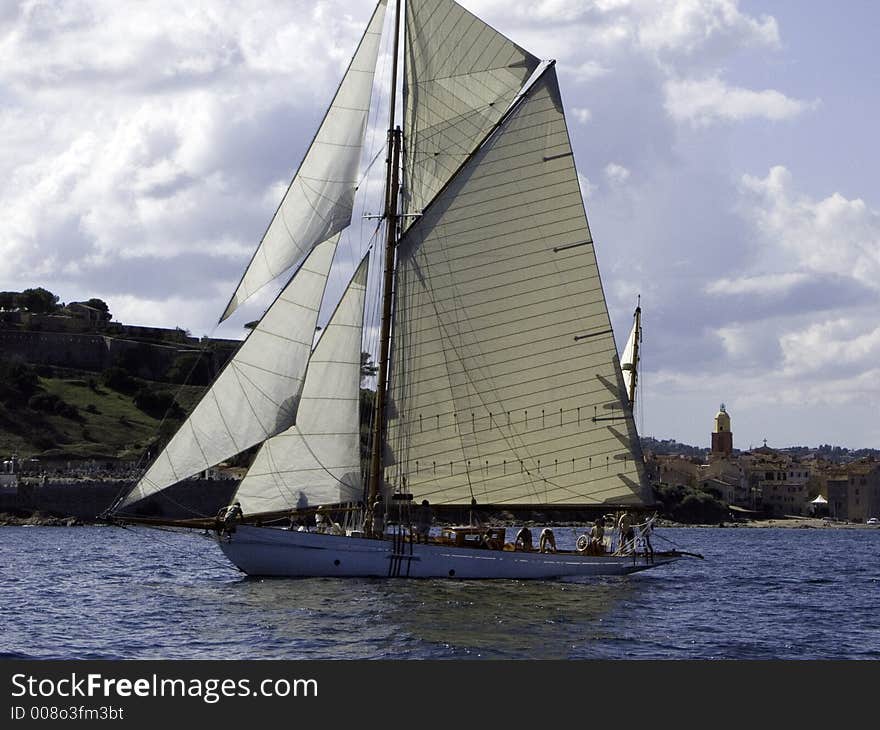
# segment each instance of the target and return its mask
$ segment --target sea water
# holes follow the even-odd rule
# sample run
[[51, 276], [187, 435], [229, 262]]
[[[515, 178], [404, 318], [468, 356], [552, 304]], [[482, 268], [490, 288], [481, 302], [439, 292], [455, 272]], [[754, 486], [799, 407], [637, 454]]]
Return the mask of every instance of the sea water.
[[[345, 579], [254, 579], [243, 576], [223, 556], [213, 539], [195, 532], [109, 527], [0, 527], [0, 658], [83, 659], [880, 659], [880, 529], [704, 528], [662, 528], [655, 531], [654, 548], [676, 547], [705, 555], [625, 577], [599, 578], [576, 584], [559, 582]], [[560, 548], [572, 544], [580, 532], [571, 528], [555, 529]]]

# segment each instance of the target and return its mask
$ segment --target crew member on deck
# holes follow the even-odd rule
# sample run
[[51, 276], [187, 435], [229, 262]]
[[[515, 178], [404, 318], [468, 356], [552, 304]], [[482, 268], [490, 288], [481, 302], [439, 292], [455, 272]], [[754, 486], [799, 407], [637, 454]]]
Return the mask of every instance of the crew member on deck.
[[385, 531], [385, 505], [381, 494], [378, 494], [372, 506], [372, 531], [373, 537], [382, 539]]
[[591, 528], [589, 534], [589, 538], [588, 553], [600, 555], [605, 552], [604, 539], [604, 529], [605, 521], [603, 517], [598, 517]]
[[522, 527], [517, 533], [515, 540], [515, 548], [525, 551], [530, 551], [533, 549], [532, 532], [526, 527]]
[[557, 551], [554, 532], [549, 528], [544, 527], [542, 530], [539, 539], [539, 549], [541, 553], [553, 552]]
[[222, 516], [222, 531], [227, 536], [234, 532], [237, 524], [243, 516], [243, 512], [239, 502], [237, 501], [225, 509]]
[[624, 512], [621, 516], [618, 523], [619, 539], [619, 552], [629, 552], [635, 549], [634, 539], [635, 535], [632, 523], [632, 518], [628, 512]]
[[431, 525], [433, 521], [433, 516], [428, 499], [423, 499], [417, 513], [417, 518], [415, 530], [417, 542], [423, 542], [427, 544], [429, 540], [429, 534]]
[[326, 509], [323, 505], [319, 505], [316, 510], [315, 517], [316, 531], [319, 533], [329, 533], [332, 522], [328, 514]]
[[639, 525], [639, 531], [645, 547], [646, 555], [653, 556], [653, 547], [650, 540], [650, 534], [653, 528], [653, 518], [647, 520], [643, 525]]

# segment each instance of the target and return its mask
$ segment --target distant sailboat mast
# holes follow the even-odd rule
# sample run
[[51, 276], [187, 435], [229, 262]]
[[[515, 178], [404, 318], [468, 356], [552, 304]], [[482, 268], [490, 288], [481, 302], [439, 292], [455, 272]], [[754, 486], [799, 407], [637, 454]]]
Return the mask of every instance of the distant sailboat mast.
[[395, 0], [394, 36], [392, 55], [387, 167], [386, 172], [386, 191], [385, 204], [386, 240], [384, 262], [382, 312], [380, 328], [377, 379], [369, 480], [369, 505], [374, 502], [382, 487], [383, 462], [382, 456], [385, 433], [385, 414], [388, 374], [391, 316], [392, 312], [395, 254], [398, 224], [399, 168], [401, 140], [401, 132], [395, 123], [400, 26], [400, 0]]
[[628, 398], [631, 408], [635, 409], [635, 397], [638, 375], [639, 352], [641, 341], [641, 320], [640, 295], [635, 309], [633, 327], [624, 349], [621, 367], [626, 385]]

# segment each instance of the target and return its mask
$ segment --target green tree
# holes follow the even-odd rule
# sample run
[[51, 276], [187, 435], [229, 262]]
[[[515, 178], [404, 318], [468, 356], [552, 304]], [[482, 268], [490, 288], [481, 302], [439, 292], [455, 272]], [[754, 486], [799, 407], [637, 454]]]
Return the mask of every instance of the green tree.
[[173, 383], [206, 386], [210, 384], [213, 376], [208, 356], [200, 352], [185, 352], [176, 356], [173, 362], [165, 373], [165, 379]]
[[39, 390], [39, 381], [35, 369], [20, 360], [0, 358], [0, 402], [11, 406], [22, 405]]
[[22, 292], [21, 301], [24, 308], [33, 313], [44, 314], [50, 313], [56, 311], [58, 307], [59, 297], [55, 295], [42, 287], [26, 289]]
[[104, 312], [107, 316], [108, 320], [112, 319], [112, 314], [110, 313], [108, 304], [102, 300], [98, 298], [92, 298], [85, 302], [84, 303], [85, 305]]
[[128, 371], [121, 367], [115, 366], [107, 369], [103, 372], [101, 377], [104, 384], [108, 387], [118, 392], [131, 395], [138, 389], [138, 383], [136, 379], [132, 377]]
[[364, 380], [370, 377], [375, 377], [378, 371], [378, 366], [373, 362], [371, 353], [365, 352], [361, 352], [360, 365], [361, 384], [363, 384]]
[[729, 510], [726, 504], [709, 493], [683, 485], [675, 485], [661, 484], [656, 490], [656, 497], [662, 505], [662, 515], [678, 522], [696, 524], [712, 524], [722, 521], [727, 517]]
[[179, 419], [183, 417], [183, 411], [177, 403], [173, 393], [166, 390], [155, 390], [145, 385], [134, 395], [134, 402], [136, 407], [154, 418], [161, 419], [165, 417]]

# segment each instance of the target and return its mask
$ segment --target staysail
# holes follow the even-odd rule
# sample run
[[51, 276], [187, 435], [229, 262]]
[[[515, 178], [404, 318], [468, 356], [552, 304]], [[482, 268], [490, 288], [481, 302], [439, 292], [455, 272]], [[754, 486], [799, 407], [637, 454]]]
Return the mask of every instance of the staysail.
[[[539, 60], [451, 0], [410, 0], [406, 5], [406, 72], [404, 82], [404, 213], [419, 213], [448, 181], [461, 164], [505, 112], [526, 81], [538, 66]], [[404, 218], [404, 226], [413, 219]]]
[[639, 443], [626, 395], [579, 185], [554, 68], [549, 65], [499, 126], [406, 233], [398, 248], [398, 269], [388, 443], [395, 457], [384, 475], [393, 487], [438, 504], [562, 504], [650, 502]]
[[246, 514], [271, 512], [317, 504], [357, 501], [362, 498], [359, 425], [360, 358], [368, 261], [366, 257], [360, 265], [324, 331], [310, 358], [295, 423], [292, 427], [263, 443], [235, 495]]
[[316, 135], [239, 284], [221, 318], [222, 322], [245, 300], [267, 283], [301, 261], [314, 246], [339, 232], [350, 224], [357, 182], [358, 169], [366, 127], [387, 0], [380, 0], [357, 50]]
[[313, 343], [318, 314], [338, 239], [338, 234], [314, 249], [196, 406], [190, 415], [132, 490], [119, 505], [119, 509], [194, 475], [286, 429], [294, 422], [306, 368]]

